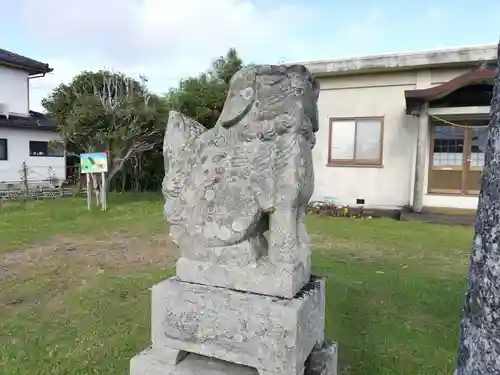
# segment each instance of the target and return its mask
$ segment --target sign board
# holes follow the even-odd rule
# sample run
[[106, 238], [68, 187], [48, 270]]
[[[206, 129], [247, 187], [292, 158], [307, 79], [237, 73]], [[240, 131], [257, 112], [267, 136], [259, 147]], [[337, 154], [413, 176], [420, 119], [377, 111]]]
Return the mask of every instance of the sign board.
[[106, 152], [100, 153], [89, 153], [80, 155], [80, 166], [82, 174], [95, 173], [104, 173], [108, 171], [108, 156]]

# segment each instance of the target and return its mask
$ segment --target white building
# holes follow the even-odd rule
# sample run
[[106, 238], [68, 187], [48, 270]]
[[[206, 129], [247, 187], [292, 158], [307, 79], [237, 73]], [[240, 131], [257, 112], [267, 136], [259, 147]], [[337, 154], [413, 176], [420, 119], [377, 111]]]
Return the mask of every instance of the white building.
[[308, 62], [304, 63], [318, 79], [321, 89], [318, 104], [320, 122], [316, 145], [313, 152], [315, 165], [315, 190], [313, 200], [333, 200], [341, 204], [386, 209], [410, 207], [419, 212], [428, 208], [467, 209], [475, 210], [477, 206], [486, 135], [492, 91], [492, 84], [496, 69], [497, 45], [410, 53], [390, 54], [347, 59]]
[[0, 187], [9, 184], [18, 184], [22, 179], [23, 162], [26, 166], [28, 181], [35, 184], [48, 184], [50, 180], [64, 181], [66, 177], [66, 162], [63, 148], [54, 146], [52, 141], [60, 140], [55, 123], [42, 114], [29, 110], [29, 80], [40, 77], [52, 71], [49, 65], [0, 49]]

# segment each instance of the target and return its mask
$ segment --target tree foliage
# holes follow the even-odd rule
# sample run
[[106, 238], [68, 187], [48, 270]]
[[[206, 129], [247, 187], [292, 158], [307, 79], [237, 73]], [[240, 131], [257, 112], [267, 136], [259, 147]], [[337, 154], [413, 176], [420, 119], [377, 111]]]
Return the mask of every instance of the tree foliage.
[[214, 126], [222, 110], [227, 93], [230, 80], [233, 75], [244, 66], [235, 49], [230, 49], [227, 54], [216, 59], [212, 65], [211, 69], [206, 72], [200, 74], [196, 77], [191, 77], [181, 80], [178, 88], [170, 91], [167, 95], [166, 99], [169, 107], [178, 111], [196, 120], [208, 128], [210, 128]]
[[222, 111], [231, 77], [244, 66], [235, 49], [230, 49], [226, 55], [215, 59], [210, 69], [194, 77], [189, 77], [181, 80], [178, 86], [163, 96], [153, 94], [148, 91], [145, 79], [135, 80], [122, 74], [103, 70], [96, 72], [82, 71], [68, 84], [61, 84], [42, 103], [48, 114], [55, 118], [60, 133], [72, 155], [84, 152], [95, 152], [110, 151], [110, 171], [108, 179], [113, 189], [126, 190], [155, 190], [160, 188], [163, 175], [162, 143], [169, 110], [173, 109], [197, 120], [208, 128], [213, 127]]
[[104, 71], [92, 72], [84, 71], [78, 75], [68, 84], [62, 84], [54, 90], [52, 94], [41, 102], [49, 114], [56, 119], [59, 131], [66, 144], [76, 145], [79, 152], [109, 152], [109, 159], [110, 163], [108, 177], [110, 181], [121, 169], [128, 160], [138, 154], [151, 149], [158, 143], [166, 118], [166, 102], [159, 97], [150, 93], [147, 89], [144, 80], [138, 81], [119, 73]]

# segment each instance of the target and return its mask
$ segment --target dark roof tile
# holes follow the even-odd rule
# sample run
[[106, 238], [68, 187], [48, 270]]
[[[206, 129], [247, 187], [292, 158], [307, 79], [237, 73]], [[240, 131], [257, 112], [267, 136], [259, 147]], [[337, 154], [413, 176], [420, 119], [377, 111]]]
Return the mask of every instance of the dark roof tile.
[[57, 128], [55, 121], [39, 112], [31, 111], [30, 110], [29, 117], [11, 115], [7, 118], [6, 116], [0, 115], [0, 127], [7, 128], [30, 129], [55, 131]]
[[0, 48], [0, 64], [4, 64], [8, 65], [27, 71], [31, 75], [41, 74], [48, 73], [52, 72], [53, 70], [48, 64], [40, 62], [24, 56]]

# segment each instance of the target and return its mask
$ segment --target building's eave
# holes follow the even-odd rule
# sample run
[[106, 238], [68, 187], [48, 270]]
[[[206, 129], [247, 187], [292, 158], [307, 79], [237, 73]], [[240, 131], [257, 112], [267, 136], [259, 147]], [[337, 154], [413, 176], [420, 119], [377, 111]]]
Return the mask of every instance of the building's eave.
[[329, 76], [379, 72], [405, 70], [412, 70], [422, 68], [451, 67], [472, 67], [484, 62], [494, 62], [497, 58], [497, 44], [491, 45], [474, 46], [414, 52], [394, 53], [365, 56], [301, 62], [297, 63], [288, 63], [285, 65], [298, 64], [306, 66], [312, 74], [319, 77], [324, 76]]
[[494, 78], [498, 71], [492, 67], [485, 66], [485, 67], [469, 71], [442, 84], [423, 89], [406, 90], [405, 95], [407, 114], [411, 114], [423, 103], [439, 99], [465, 86], [484, 83], [493, 85]]
[[26, 71], [28, 72], [30, 76], [35, 75], [44, 74], [52, 72], [53, 70], [48, 64], [14, 53], [4, 49], [0, 49], [0, 65], [7, 66]]

